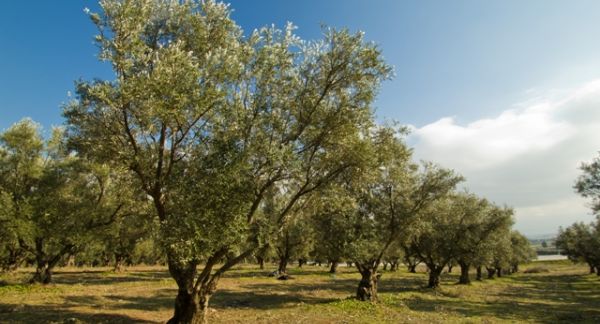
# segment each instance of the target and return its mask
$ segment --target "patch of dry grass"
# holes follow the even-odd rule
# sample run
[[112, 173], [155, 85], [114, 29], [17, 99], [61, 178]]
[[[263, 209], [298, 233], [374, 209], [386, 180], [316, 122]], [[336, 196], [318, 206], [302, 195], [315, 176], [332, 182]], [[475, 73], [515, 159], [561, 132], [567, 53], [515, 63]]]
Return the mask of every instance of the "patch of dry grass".
[[[478, 323], [517, 322], [600, 322], [600, 278], [586, 273], [588, 268], [563, 261], [535, 262], [523, 268], [543, 267], [549, 269], [548, 273], [525, 273], [474, 283], [468, 286], [456, 285], [457, 274], [444, 274], [441, 289], [435, 290], [424, 288], [427, 278], [425, 273], [385, 272], [380, 283], [380, 302], [376, 304], [364, 303], [352, 299], [359, 277], [353, 268], [339, 267], [340, 273], [333, 276], [327, 273], [327, 268], [306, 266], [302, 269], [292, 269], [293, 280], [281, 281], [266, 276], [268, 270], [260, 271], [252, 265], [244, 265], [226, 275], [219, 284], [219, 290], [211, 299], [210, 322], [219, 323], [307, 323], [444, 323], [451, 322]], [[0, 323], [162, 323], [171, 316], [176, 287], [164, 267], [134, 267], [123, 273], [111, 273], [108, 268], [62, 268], [56, 272], [54, 284], [45, 286], [24, 284], [32, 269], [24, 269], [14, 273], [0, 275], [0, 314]]]

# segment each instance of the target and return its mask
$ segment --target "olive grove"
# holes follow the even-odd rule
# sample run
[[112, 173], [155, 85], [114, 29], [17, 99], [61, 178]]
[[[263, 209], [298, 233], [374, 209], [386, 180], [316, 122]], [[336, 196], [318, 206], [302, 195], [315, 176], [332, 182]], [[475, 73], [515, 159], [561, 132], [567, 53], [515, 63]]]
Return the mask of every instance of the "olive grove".
[[[122, 271], [127, 263], [163, 263], [177, 286], [171, 323], [205, 323], [209, 303], [225, 273], [240, 263], [257, 260], [262, 270], [266, 264], [276, 263], [279, 274], [286, 274], [293, 261], [327, 263], [332, 274], [343, 261], [356, 268], [360, 276], [355, 295], [358, 300], [377, 302], [380, 279], [388, 264], [396, 272], [403, 261], [412, 273], [421, 262], [429, 271], [428, 287], [437, 288], [443, 268], [460, 264], [460, 284], [470, 284], [469, 270], [476, 267], [479, 281], [484, 267], [491, 277], [515, 270], [533, 257], [527, 239], [511, 229], [514, 211], [462, 190], [463, 176], [432, 162], [413, 162], [413, 151], [405, 141], [407, 128], [376, 123], [373, 104], [381, 83], [394, 74], [376, 45], [365, 41], [363, 34], [323, 27], [323, 39], [307, 42], [297, 37], [290, 23], [282, 29], [267, 27], [246, 34], [231, 18], [229, 6], [215, 1], [123, 0], [100, 0], [101, 12], [88, 14], [98, 30], [99, 58], [112, 66], [112, 79], [76, 82], [75, 97], [62, 108], [66, 124], [46, 140], [36, 124], [26, 119], [0, 134], [0, 266], [8, 272], [24, 264], [37, 268], [31, 282], [50, 283], [53, 268], [74, 259], [76, 264], [113, 265], [115, 271]], [[561, 242], [570, 251], [576, 249], [574, 230], [567, 229]], [[579, 251], [572, 256], [599, 267]]]

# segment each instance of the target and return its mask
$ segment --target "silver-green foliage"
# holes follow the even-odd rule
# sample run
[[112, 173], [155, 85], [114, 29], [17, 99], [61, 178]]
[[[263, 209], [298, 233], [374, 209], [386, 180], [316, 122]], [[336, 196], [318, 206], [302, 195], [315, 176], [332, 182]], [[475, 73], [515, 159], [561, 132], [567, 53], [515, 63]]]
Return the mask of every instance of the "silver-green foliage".
[[[391, 74], [391, 69], [383, 62], [378, 47], [364, 42], [362, 34], [326, 29], [322, 41], [306, 42], [295, 37], [291, 24], [284, 29], [264, 28], [245, 36], [229, 15], [229, 6], [211, 1], [127, 1], [105, 0], [100, 2], [104, 12], [90, 15], [100, 32], [97, 38], [101, 58], [112, 65], [116, 77], [110, 81], [79, 82], [76, 99], [64, 109], [71, 143], [82, 155], [128, 169], [137, 177], [137, 186], [151, 198], [161, 225], [161, 240], [166, 249], [174, 276], [195, 271], [180, 271], [207, 259], [207, 270], [200, 273], [199, 286], [181, 281], [182, 289], [192, 295], [213, 289], [221, 273], [252, 252], [256, 244], [251, 236], [253, 225], [261, 215], [261, 207], [266, 191], [275, 187], [285, 193], [285, 201], [273, 220], [280, 227], [293, 215], [292, 209], [314, 191], [361, 162], [363, 135], [372, 125], [372, 104], [380, 82]], [[205, 281], [213, 263], [229, 255], [226, 265]]]
[[[91, 239], [91, 229], [105, 226], [121, 213], [125, 212], [131, 202], [125, 179], [105, 165], [93, 164], [68, 152], [62, 129], [55, 129], [48, 141], [43, 139], [38, 126], [29, 120], [24, 120], [16, 124], [0, 135], [0, 168], [3, 211], [1, 216], [6, 225], [2, 229], [8, 233], [3, 240], [3, 245], [9, 252], [14, 249], [32, 258], [40, 271], [50, 273], [51, 269], [66, 255], [75, 253], [84, 244]], [[42, 281], [49, 281], [50, 277], [38, 279]]]

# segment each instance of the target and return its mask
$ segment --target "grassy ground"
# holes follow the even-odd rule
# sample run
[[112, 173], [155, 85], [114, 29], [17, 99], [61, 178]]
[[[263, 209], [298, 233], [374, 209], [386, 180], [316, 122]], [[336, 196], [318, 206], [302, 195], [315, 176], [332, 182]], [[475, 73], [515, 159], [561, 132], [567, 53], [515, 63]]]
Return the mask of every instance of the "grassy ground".
[[[409, 274], [404, 271], [384, 273], [380, 283], [380, 303], [373, 305], [348, 298], [354, 293], [359, 277], [352, 268], [340, 267], [340, 273], [334, 276], [327, 273], [325, 268], [306, 266], [302, 269], [292, 269], [293, 280], [279, 281], [266, 276], [267, 271], [258, 271], [254, 266], [244, 266], [230, 272], [220, 283], [219, 290], [211, 300], [210, 322], [217, 323], [433, 323], [561, 322], [570, 323], [581, 322], [600, 323], [600, 277], [587, 274], [587, 268], [564, 261], [534, 262], [521, 268], [544, 267], [550, 272], [528, 274], [522, 273], [502, 278], [474, 283], [468, 286], [455, 285], [457, 274], [444, 274], [441, 290], [425, 289], [426, 273]], [[135, 267], [122, 274], [114, 274], [105, 269], [66, 268], [57, 270], [54, 284], [45, 286], [21, 284], [31, 274], [26, 271], [0, 275], [0, 323], [163, 323], [171, 316], [176, 287], [163, 267]]]

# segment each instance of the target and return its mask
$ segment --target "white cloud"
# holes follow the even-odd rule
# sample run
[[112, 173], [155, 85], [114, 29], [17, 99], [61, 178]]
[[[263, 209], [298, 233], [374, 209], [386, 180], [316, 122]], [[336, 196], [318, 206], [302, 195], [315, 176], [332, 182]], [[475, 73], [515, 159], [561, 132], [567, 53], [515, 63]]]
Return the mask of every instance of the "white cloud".
[[588, 161], [595, 156], [600, 148], [600, 138], [597, 134], [600, 129], [600, 80], [595, 80], [577, 88], [548, 91], [544, 93], [528, 92], [535, 96], [495, 117], [478, 120], [461, 126], [450, 116], [419, 128], [414, 127], [409, 141], [415, 145], [415, 154], [418, 159], [431, 160], [456, 170], [467, 177], [467, 186], [474, 192], [500, 203], [514, 206], [516, 210], [517, 228], [528, 234], [554, 233], [560, 225], [564, 226], [579, 220], [590, 221], [592, 217], [584, 206], [584, 201], [573, 192], [572, 186], [579, 173], [578, 166], [583, 161]]

